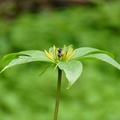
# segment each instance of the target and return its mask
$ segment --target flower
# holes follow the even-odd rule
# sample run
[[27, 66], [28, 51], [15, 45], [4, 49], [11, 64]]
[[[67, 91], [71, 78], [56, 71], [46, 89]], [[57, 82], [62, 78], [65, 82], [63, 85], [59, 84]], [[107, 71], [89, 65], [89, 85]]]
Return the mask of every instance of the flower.
[[71, 45], [67, 47], [66, 46], [65, 44], [63, 47], [64, 48], [56, 48], [55, 44], [53, 47], [49, 49], [49, 51], [48, 53], [45, 49], [44, 51], [46, 56], [50, 59], [56, 63], [58, 60], [61, 61], [67, 61], [71, 59], [76, 53], [77, 52], [73, 51], [73, 46]]
[[[1, 73], [8, 68], [12, 67], [13, 66], [22, 64], [32, 62], [38, 61], [41, 62], [50, 63], [51, 65], [55, 65], [54, 71], [57, 67], [61, 70], [65, 72], [66, 78], [68, 79], [69, 85], [68, 83], [68, 88], [72, 86], [74, 82], [78, 79], [81, 74], [83, 70], [83, 68], [82, 61], [88, 59], [96, 59], [101, 60], [110, 64], [120, 70], [120, 64], [115, 61], [112, 54], [106, 51], [100, 50], [95, 48], [87, 47], [81, 47], [74, 50], [72, 45], [68, 46], [64, 45], [63, 48], [56, 48], [55, 44], [54, 46], [49, 49], [49, 51], [31, 50], [23, 51], [16, 53], [12, 53], [4, 56], [2, 60], [0, 62], [0, 66], [6, 64], [6, 65], [0, 72]], [[50, 67], [48, 66], [42, 73], [43, 73]]]

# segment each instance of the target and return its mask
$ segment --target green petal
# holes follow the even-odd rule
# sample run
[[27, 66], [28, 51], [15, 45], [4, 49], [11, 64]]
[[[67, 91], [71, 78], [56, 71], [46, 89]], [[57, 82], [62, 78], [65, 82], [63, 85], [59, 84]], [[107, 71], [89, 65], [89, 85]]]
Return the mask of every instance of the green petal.
[[76, 80], [78, 79], [82, 72], [82, 67], [83, 69], [82, 64], [80, 61], [72, 60], [73, 61], [64, 62], [60, 62], [58, 63], [58, 67], [65, 72], [66, 76], [66, 78], [67, 78], [69, 83], [67, 89], [71, 87]]

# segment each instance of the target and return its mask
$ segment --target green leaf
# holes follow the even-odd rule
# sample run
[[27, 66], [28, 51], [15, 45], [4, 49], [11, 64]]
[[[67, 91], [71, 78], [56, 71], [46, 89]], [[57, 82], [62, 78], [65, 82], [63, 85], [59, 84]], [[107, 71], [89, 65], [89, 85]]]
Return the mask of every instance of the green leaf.
[[92, 52], [98, 51], [98, 49], [89, 47], [83, 47], [73, 50], [76, 52], [75, 56], [72, 57], [72, 59], [77, 59], [83, 56]]
[[100, 50], [95, 48], [87, 47], [83, 47], [76, 49], [73, 51], [77, 53], [71, 58], [74, 59], [81, 59], [83, 56], [95, 53], [105, 53], [112, 57], [114, 57], [112, 54], [106, 51]]
[[82, 67], [83, 69], [82, 64], [80, 61], [72, 60], [73, 61], [64, 62], [60, 62], [58, 63], [58, 67], [65, 72], [66, 76], [66, 78], [67, 78], [69, 83], [67, 89], [71, 87], [76, 80], [78, 79], [82, 72]]
[[112, 57], [106, 54], [102, 53], [95, 53], [97, 54], [93, 54], [82, 57], [85, 58], [92, 58], [101, 60], [106, 62], [110, 64], [120, 70], [120, 64], [115, 61]]
[[15, 57], [19, 54], [17, 53], [10, 53], [12, 54], [8, 54], [4, 56], [0, 62], [0, 66], [9, 62], [15, 58], [17, 58]]
[[36, 61], [40, 61], [53, 63], [51, 60], [46, 57], [44, 52], [36, 50], [30, 50], [28, 51], [24, 51], [16, 53], [9, 54], [4, 56], [0, 64], [1, 65], [5, 63], [8, 63], [9, 61], [9, 64], [3, 68], [3, 69], [0, 73], [7, 69], [7, 68], [17, 65], [26, 63]]
[[53, 61], [47, 58], [44, 52], [43, 51], [35, 50], [29, 50], [27, 51], [23, 51], [18, 53], [20, 54], [27, 55], [31, 57], [32, 57], [31, 63], [33, 61], [38, 61], [51, 62], [52, 64]]

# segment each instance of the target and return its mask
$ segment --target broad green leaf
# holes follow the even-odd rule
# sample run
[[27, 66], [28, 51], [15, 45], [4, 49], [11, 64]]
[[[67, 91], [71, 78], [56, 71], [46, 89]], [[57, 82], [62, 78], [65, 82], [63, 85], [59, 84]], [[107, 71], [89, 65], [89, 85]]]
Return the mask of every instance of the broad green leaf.
[[44, 52], [36, 50], [30, 50], [28, 51], [24, 51], [17, 53], [9, 54], [4, 57], [3, 58], [1, 62], [1, 64], [3, 64], [7, 62], [9, 62], [9, 64], [3, 68], [4, 69], [0, 72], [2, 72], [6, 69], [13, 66], [26, 63], [35, 61], [39, 61], [48, 62], [52, 63], [52, 61], [46, 57]]
[[85, 58], [93, 58], [101, 60], [106, 62], [119, 69], [120, 71], [120, 64], [115, 61], [112, 57], [106, 54], [102, 53], [95, 53], [97, 54], [93, 54], [82, 57]]
[[[46, 57], [45, 53], [41, 51], [37, 50], [27, 50], [29, 51], [25, 51], [19, 52], [20, 54], [27, 55], [33, 58], [33, 61], [41, 61], [50, 62], [54, 62], [52, 61]], [[32, 61], [31, 60], [31, 62], [32, 62]]]
[[58, 63], [58, 67], [65, 72], [66, 76], [66, 78], [67, 78], [69, 83], [67, 89], [73, 85], [73, 84], [78, 78], [81, 74], [82, 72], [82, 63], [80, 61], [72, 60], [73, 61], [64, 62], [60, 62]]
[[82, 56], [83, 58], [83, 56], [95, 53], [105, 53], [112, 57], [114, 57], [112, 54], [106, 51], [100, 50], [95, 48], [87, 47], [83, 47], [73, 50], [77, 53], [71, 58], [74, 59], [81, 59]]
[[75, 57], [74, 55], [72, 59], [77, 59], [83, 56], [92, 52], [98, 51], [98, 49], [89, 47], [83, 47], [73, 50], [76, 52]]
[[19, 53], [10, 53], [12, 54], [8, 54], [4, 56], [0, 62], [0, 66], [9, 62], [17, 57], [18, 54], [19, 56]]

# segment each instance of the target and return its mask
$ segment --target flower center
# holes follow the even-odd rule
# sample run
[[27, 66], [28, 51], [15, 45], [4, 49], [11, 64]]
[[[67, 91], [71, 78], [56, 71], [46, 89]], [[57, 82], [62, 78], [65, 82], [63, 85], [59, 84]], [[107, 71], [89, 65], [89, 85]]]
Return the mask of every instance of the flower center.
[[67, 48], [65, 44], [63, 48], [56, 48], [54, 45], [52, 49], [51, 47], [48, 53], [45, 49], [45, 53], [48, 58], [55, 62], [58, 60], [62, 61], [66, 61], [72, 58], [76, 53], [75, 50], [74, 52], [72, 46], [67, 46]]
[[62, 49], [60, 48], [56, 51], [58, 51], [58, 57], [62, 57], [63, 53], [62, 54]]

